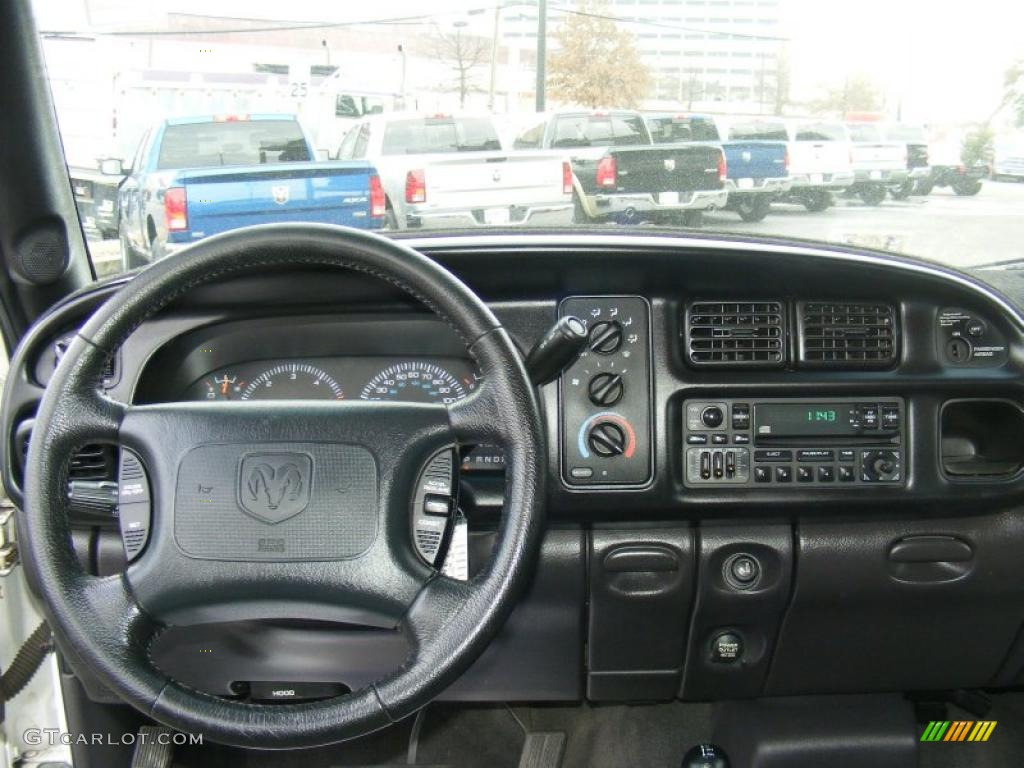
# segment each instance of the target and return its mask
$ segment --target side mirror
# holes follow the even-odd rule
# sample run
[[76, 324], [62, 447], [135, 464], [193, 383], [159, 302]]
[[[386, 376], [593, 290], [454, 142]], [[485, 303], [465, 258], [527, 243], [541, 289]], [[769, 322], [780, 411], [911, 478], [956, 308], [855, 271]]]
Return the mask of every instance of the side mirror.
[[119, 176], [124, 175], [123, 163], [121, 159], [115, 158], [107, 158], [100, 161], [100, 171], [102, 175]]

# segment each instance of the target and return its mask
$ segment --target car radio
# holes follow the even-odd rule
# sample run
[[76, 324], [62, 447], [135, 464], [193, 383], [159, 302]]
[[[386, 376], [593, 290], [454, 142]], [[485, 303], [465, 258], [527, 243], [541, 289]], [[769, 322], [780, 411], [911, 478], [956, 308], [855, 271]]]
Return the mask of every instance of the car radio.
[[684, 482], [687, 487], [723, 486], [772, 487], [812, 486], [820, 488], [906, 483], [904, 432], [905, 404], [901, 398], [885, 397], [796, 399], [792, 398], [685, 400], [683, 410]]

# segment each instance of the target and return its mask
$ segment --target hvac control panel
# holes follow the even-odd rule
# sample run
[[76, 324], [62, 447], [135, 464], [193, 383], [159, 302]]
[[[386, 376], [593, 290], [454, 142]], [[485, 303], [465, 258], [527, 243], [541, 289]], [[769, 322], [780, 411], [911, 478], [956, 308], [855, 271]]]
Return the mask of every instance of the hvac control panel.
[[683, 401], [684, 482], [687, 487], [734, 486], [769, 488], [815, 487], [832, 488], [905, 484], [907, 472], [905, 442], [905, 403], [901, 398], [866, 398], [848, 399], [732, 399]]
[[582, 296], [566, 298], [559, 307], [560, 316], [575, 315], [587, 325], [588, 341], [586, 350], [575, 363], [562, 374], [560, 381], [560, 427], [562, 480], [569, 487], [640, 486], [648, 484], [652, 476], [651, 416], [650, 308], [645, 298], [633, 296]]

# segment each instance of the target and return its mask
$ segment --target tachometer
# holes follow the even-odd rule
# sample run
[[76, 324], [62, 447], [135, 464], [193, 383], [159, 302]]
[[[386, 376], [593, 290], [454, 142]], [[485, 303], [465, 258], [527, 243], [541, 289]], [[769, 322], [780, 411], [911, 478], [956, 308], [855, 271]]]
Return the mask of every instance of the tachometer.
[[395, 364], [379, 372], [363, 387], [360, 397], [366, 400], [397, 400], [411, 402], [432, 402], [453, 403], [466, 397], [468, 390], [475, 388], [475, 381], [469, 380], [461, 381], [439, 365], [423, 361], [408, 361]]
[[338, 382], [321, 369], [308, 364], [288, 362], [280, 364], [261, 373], [252, 379], [242, 392], [241, 400], [279, 400], [294, 399], [298, 400], [331, 399], [339, 400], [344, 398], [344, 394]]

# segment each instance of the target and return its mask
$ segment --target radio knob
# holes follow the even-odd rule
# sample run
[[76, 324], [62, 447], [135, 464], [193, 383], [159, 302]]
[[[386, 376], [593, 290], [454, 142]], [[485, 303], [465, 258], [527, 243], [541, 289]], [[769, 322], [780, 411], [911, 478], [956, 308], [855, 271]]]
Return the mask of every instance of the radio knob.
[[592, 326], [589, 336], [589, 345], [591, 350], [600, 355], [609, 355], [615, 353], [621, 346], [623, 342], [623, 330], [621, 324], [616, 320], [598, 322]]
[[588, 395], [591, 402], [598, 407], [607, 408], [613, 406], [621, 400], [624, 394], [624, 384], [622, 376], [615, 373], [606, 372], [595, 375], [588, 384]]
[[701, 421], [708, 429], [716, 429], [724, 422], [724, 411], [718, 406], [709, 406], [704, 408], [701, 414]]
[[619, 425], [611, 422], [600, 422], [592, 427], [589, 432], [587, 438], [588, 445], [593, 452], [602, 457], [609, 458], [621, 455], [625, 451], [626, 439], [624, 431]]

